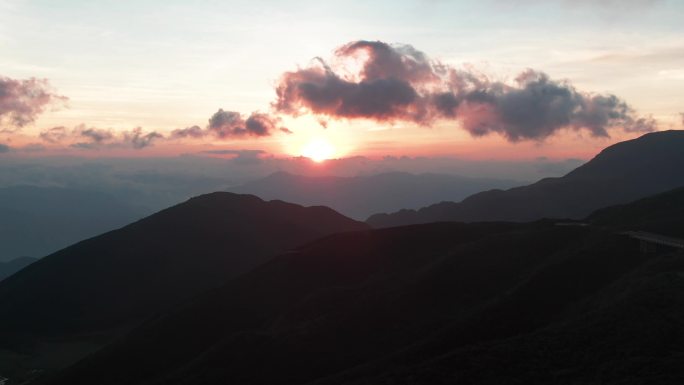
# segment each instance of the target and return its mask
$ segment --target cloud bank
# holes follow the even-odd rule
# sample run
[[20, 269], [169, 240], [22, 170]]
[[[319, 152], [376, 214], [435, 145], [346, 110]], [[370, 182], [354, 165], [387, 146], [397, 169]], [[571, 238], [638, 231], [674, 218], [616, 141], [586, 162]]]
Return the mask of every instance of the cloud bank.
[[0, 128], [11, 131], [8, 127], [15, 128], [20, 128], [26, 125], [34, 122], [38, 115], [42, 113], [48, 106], [53, 105], [62, 104], [66, 102], [67, 98], [53, 92], [47, 80], [33, 78], [22, 80], [17, 80], [0, 76]]
[[39, 134], [40, 138], [49, 143], [56, 144], [60, 144], [68, 142], [69, 146], [73, 148], [93, 150], [104, 148], [123, 148], [142, 149], [152, 146], [156, 140], [160, 140], [165, 137], [161, 134], [153, 131], [145, 133], [140, 126], [130, 130], [120, 132], [116, 132], [111, 129], [105, 129], [93, 127], [87, 127], [83, 123], [71, 129], [63, 126], [54, 127], [44, 131]]
[[530, 69], [519, 74], [512, 83], [496, 81], [472, 70], [458, 69], [430, 59], [427, 55], [409, 45], [392, 45], [377, 41], [355, 41], [335, 50], [333, 62], [342, 64], [334, 67], [318, 57], [313, 65], [283, 74], [276, 88], [277, 100], [272, 104], [277, 112], [294, 115], [310, 113], [336, 119], [369, 119], [381, 123], [403, 121], [428, 126], [440, 120], [457, 122], [475, 137], [497, 132], [511, 141], [544, 139], [562, 129], [585, 130], [594, 136], [607, 136], [609, 128], [618, 127], [630, 132], [645, 132], [655, 130], [656, 121], [649, 117], [639, 117], [628, 104], [614, 95], [601, 95], [578, 90], [566, 80], [554, 80], [544, 73]]

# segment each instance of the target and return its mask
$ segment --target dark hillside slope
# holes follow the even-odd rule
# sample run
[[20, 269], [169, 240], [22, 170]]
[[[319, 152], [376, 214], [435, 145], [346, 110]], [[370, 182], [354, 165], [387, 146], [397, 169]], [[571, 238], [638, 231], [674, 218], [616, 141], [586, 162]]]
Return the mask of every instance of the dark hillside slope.
[[[507, 337], [534, 330], [557, 320], [566, 310], [643, 262], [635, 244], [625, 237], [578, 227], [559, 227], [547, 222], [528, 225], [492, 224], [460, 225], [443, 223], [344, 234], [323, 239], [295, 252], [284, 255], [175, 313], [143, 326], [122, 340], [72, 368], [54, 380], [54, 384], [85, 384], [91, 382], [119, 384], [213, 384], [232, 383], [255, 384], [302, 384], [347, 370], [408, 347], [445, 328], [454, 328], [452, 341], [456, 346]], [[622, 259], [609, 256], [621, 252]]]
[[0, 262], [0, 281], [14, 274], [20, 270], [33, 263], [38, 260], [30, 257], [21, 257], [5, 262]]
[[416, 384], [443, 385], [456, 383], [470, 385], [521, 384], [548, 384], [571, 385], [591, 384], [626, 385], [651, 384], [676, 385], [684, 381], [684, 261], [684, 252], [666, 255], [655, 256], [593, 296], [572, 312], [568, 312], [561, 321], [532, 332], [476, 344], [460, 345], [454, 344], [442, 334], [425, 343], [384, 360], [315, 382], [316, 385], [409, 385]]
[[87, 333], [125, 328], [149, 316], [187, 299], [201, 291], [221, 285], [229, 279], [254, 267], [280, 252], [328, 234], [367, 228], [365, 224], [354, 221], [324, 207], [305, 207], [278, 201], [265, 202], [254, 196], [225, 193], [214, 193], [197, 197], [122, 228], [81, 242], [46, 257], [0, 283], [0, 348], [25, 349], [31, 352], [31, 342], [64, 337], [74, 334], [88, 340]]
[[[350, 384], [358, 385], [381, 384], [488, 384], [511, 383], [540, 384], [641, 384], [645, 383], [676, 384], [684, 381], [682, 365], [684, 346], [684, 253], [672, 249], [653, 254], [634, 254], [636, 242], [615, 234], [612, 241], [606, 239], [593, 246], [596, 257], [572, 258], [560, 264], [534, 279], [463, 323], [457, 323], [405, 350], [338, 375], [317, 381], [317, 385]], [[624, 230], [642, 230], [677, 236], [682, 234], [683, 189], [677, 189], [628, 204], [599, 210], [585, 219], [595, 226], [617, 234]], [[565, 294], [586, 290], [603, 281], [603, 288], [559, 313], [547, 322], [543, 322], [543, 313], [562, 304]], [[506, 330], [523, 325], [527, 330], [499, 335], [506, 338], [486, 339], [474, 338], [479, 330], [491, 335], [493, 330]], [[611, 264], [617, 269], [614, 281], [601, 278]], [[615, 242], [623, 243], [628, 248], [620, 250]]]

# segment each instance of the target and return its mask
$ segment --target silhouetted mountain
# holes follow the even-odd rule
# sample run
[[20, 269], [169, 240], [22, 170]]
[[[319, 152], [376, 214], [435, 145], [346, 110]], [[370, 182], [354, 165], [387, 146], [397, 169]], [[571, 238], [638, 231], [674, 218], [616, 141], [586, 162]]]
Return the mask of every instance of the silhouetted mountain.
[[325, 205], [353, 218], [364, 219], [373, 213], [394, 211], [407, 208], [418, 208], [434, 202], [448, 199], [459, 200], [475, 193], [496, 188], [507, 188], [520, 185], [520, 182], [505, 180], [466, 177], [441, 174], [413, 174], [401, 172], [384, 173], [370, 176], [342, 177], [327, 176], [323, 177], [315, 177], [296, 175], [284, 172], [277, 172], [265, 178], [229, 189], [234, 192], [254, 194], [265, 199], [279, 199], [305, 205]]
[[0, 188], [0, 261], [7, 260], [23, 255], [42, 257], [76, 242], [125, 225], [150, 214], [150, 209], [123, 202], [110, 195], [98, 192], [67, 188], [23, 186]]
[[386, 227], [417, 223], [426, 223], [440, 221], [486, 221], [490, 220], [529, 221], [547, 217], [566, 218], [582, 218], [599, 208], [625, 203], [651, 195], [684, 186], [684, 131], [666, 131], [647, 134], [637, 139], [619, 143], [605, 149], [589, 162], [560, 178], [547, 178], [528, 186], [513, 188], [505, 191], [493, 190], [473, 195], [459, 203], [443, 202], [417, 210], [404, 210], [391, 214], [375, 214], [366, 221], [374, 227]]
[[36, 261], [37, 259], [29, 257], [21, 257], [5, 262], [0, 262], [0, 281], [8, 277], [22, 269], [27, 266]]
[[[676, 253], [642, 254], [636, 241], [609, 226], [557, 226], [552, 220], [525, 224], [503, 223], [435, 223], [332, 235], [285, 254], [178, 309], [165, 316], [150, 320], [132, 333], [52, 379], [49, 384], [265, 384], [489, 384], [682, 383], [684, 373], [680, 366], [684, 344], [684, 254]], [[623, 216], [635, 216], [643, 204], [639, 202], [620, 208]], [[660, 223], [668, 223], [680, 213], [663, 210]], [[659, 200], [680, 199], [664, 193]]]
[[[0, 343], [21, 352], [27, 350], [40, 357], [70, 353], [77, 357], [107, 340], [112, 332], [121, 331], [152, 315], [182, 301], [203, 290], [218, 286], [229, 279], [258, 265], [279, 252], [328, 234], [368, 228], [365, 224], [354, 221], [324, 207], [304, 207], [279, 201], [266, 202], [254, 196], [225, 193], [214, 193], [194, 198], [122, 228], [78, 243], [46, 257], [0, 283]], [[45, 348], [46, 341], [62, 348]], [[89, 343], [85, 348], [73, 341]]]

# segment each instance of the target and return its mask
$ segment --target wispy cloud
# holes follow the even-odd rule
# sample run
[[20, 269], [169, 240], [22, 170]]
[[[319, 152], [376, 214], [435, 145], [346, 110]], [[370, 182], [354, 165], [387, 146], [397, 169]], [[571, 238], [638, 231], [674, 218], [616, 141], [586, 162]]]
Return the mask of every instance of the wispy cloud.
[[64, 96], [55, 93], [47, 80], [34, 78], [18, 80], [0, 76], [0, 129], [7, 131], [12, 131], [34, 122], [38, 115], [40, 115], [48, 106], [64, 104], [68, 99]]

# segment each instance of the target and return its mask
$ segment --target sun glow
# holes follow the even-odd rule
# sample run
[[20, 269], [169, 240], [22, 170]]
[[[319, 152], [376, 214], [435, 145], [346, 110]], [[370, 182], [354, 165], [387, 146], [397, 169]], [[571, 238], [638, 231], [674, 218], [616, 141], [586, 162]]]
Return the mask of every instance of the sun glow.
[[301, 150], [301, 155], [309, 158], [315, 162], [319, 163], [325, 160], [333, 157], [335, 153], [335, 149], [333, 145], [327, 140], [323, 138], [313, 138], [305, 144]]

